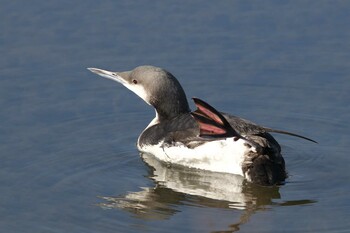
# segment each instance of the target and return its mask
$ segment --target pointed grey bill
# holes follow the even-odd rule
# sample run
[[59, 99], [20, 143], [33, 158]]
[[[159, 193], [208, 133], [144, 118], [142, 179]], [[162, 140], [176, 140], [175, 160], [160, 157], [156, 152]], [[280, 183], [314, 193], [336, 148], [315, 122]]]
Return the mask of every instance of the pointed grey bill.
[[100, 69], [96, 68], [87, 68], [87, 69], [96, 74], [108, 79], [119, 82], [120, 83], [127, 88], [133, 92], [141, 98], [148, 104], [151, 105], [150, 102], [149, 94], [142, 85], [136, 85], [136, 83], [131, 82], [128, 82], [128, 79], [130, 79], [130, 71], [122, 72], [114, 72]]
[[87, 68], [87, 69], [96, 74], [105, 78], [110, 79], [114, 81], [116, 81], [124, 85], [127, 83], [118, 73], [119, 72], [114, 72], [101, 69], [95, 68]]

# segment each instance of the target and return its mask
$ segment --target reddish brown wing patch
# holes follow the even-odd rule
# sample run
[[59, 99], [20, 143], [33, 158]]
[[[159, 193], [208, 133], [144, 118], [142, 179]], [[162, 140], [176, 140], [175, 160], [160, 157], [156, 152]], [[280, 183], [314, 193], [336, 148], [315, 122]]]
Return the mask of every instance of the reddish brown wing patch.
[[200, 136], [209, 136], [222, 137], [237, 136], [238, 134], [233, 130], [231, 126], [223, 116], [214, 108], [202, 100], [197, 98], [193, 98], [194, 101], [197, 108], [197, 110], [191, 113], [197, 122], [199, 126], [200, 130]]
[[210, 136], [208, 135], [215, 136], [222, 136], [227, 134], [227, 132], [225, 128], [221, 125], [210, 119], [196, 111], [191, 113], [192, 115], [196, 120], [199, 126], [200, 130], [200, 135], [203, 136]]
[[240, 134], [235, 131], [229, 123], [220, 112], [219, 112], [214, 108], [202, 100], [197, 98], [193, 98], [194, 102], [197, 107], [197, 111], [191, 112], [191, 114], [197, 122], [199, 126], [200, 132], [200, 136], [223, 137], [233, 137], [233, 140], [236, 141], [241, 138], [246, 141], [248, 146], [254, 146], [257, 152], [260, 153], [264, 150], [260, 145], [255, 142], [242, 137]]
[[211, 119], [218, 123], [219, 124], [224, 125], [223, 121], [220, 118], [216, 113], [214, 113], [210, 110], [201, 105], [196, 103], [196, 107], [197, 106], [199, 112], [202, 113], [210, 119]]

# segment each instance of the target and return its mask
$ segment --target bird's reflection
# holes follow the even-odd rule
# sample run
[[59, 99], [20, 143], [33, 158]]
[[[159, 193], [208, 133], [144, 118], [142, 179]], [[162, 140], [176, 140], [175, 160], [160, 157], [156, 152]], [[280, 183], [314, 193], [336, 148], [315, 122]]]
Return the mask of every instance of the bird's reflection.
[[173, 215], [178, 212], [178, 205], [195, 205], [203, 207], [230, 208], [241, 210], [241, 215], [238, 222], [229, 226], [231, 232], [239, 230], [239, 226], [248, 221], [252, 214], [259, 210], [265, 209], [274, 205], [296, 205], [312, 203], [314, 201], [308, 200], [304, 200], [280, 203], [276, 201], [281, 198], [278, 186], [266, 187], [257, 185], [247, 182], [240, 176], [231, 174], [217, 173], [206, 171], [181, 167], [171, 167], [159, 161], [149, 154], [140, 154], [144, 161], [149, 167], [149, 176], [155, 183], [155, 187], [146, 187], [137, 192], [131, 192], [125, 195], [117, 197], [101, 197], [105, 200], [98, 205], [104, 208], [116, 208], [123, 209], [132, 213], [138, 218], [160, 220], [169, 218]]

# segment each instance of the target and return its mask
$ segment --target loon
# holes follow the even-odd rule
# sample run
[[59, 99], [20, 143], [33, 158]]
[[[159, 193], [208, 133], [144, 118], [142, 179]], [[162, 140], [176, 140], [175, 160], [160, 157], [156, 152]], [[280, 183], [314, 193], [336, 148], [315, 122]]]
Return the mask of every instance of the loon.
[[278, 185], [284, 183], [287, 175], [284, 159], [281, 154], [281, 147], [270, 133], [272, 132], [286, 134], [308, 140], [316, 143], [317, 142], [306, 137], [285, 131], [273, 129], [261, 126], [247, 120], [219, 111], [201, 99], [192, 98], [197, 108], [195, 111], [191, 111], [184, 90], [176, 78], [169, 72], [161, 68], [147, 65], [137, 67], [131, 71], [115, 72], [94, 68], [87, 68], [93, 73], [120, 83], [140, 97], [148, 104], [155, 108], [156, 116], [143, 131], [137, 139], [137, 148], [142, 153], [151, 154], [160, 160], [169, 164], [179, 165], [216, 172], [237, 174], [243, 176], [250, 182], [262, 185]]

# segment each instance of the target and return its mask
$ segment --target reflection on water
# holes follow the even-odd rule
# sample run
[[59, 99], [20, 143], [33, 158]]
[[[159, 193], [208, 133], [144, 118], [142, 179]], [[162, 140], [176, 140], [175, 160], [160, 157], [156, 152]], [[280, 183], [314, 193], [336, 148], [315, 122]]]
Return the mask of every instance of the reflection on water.
[[242, 211], [238, 222], [230, 226], [231, 231], [239, 230], [239, 224], [244, 224], [256, 211], [267, 209], [271, 206], [281, 206], [304, 205], [316, 202], [312, 200], [296, 200], [281, 202], [276, 201], [281, 198], [279, 190], [279, 186], [266, 187], [253, 184], [245, 181], [241, 176], [230, 174], [218, 173], [182, 167], [170, 167], [166, 164], [155, 159], [152, 155], [146, 154], [142, 154], [143, 161], [149, 166], [149, 173], [148, 177], [154, 181], [155, 187], [143, 187], [140, 191], [134, 192], [130, 192], [124, 195], [116, 197], [101, 197], [104, 201], [98, 205], [103, 208], [110, 209], [116, 208], [125, 210], [131, 213], [136, 217], [143, 219], [161, 220], [169, 218], [178, 212], [177, 205], [193, 205], [203, 207], [208, 207], [234, 209]]

